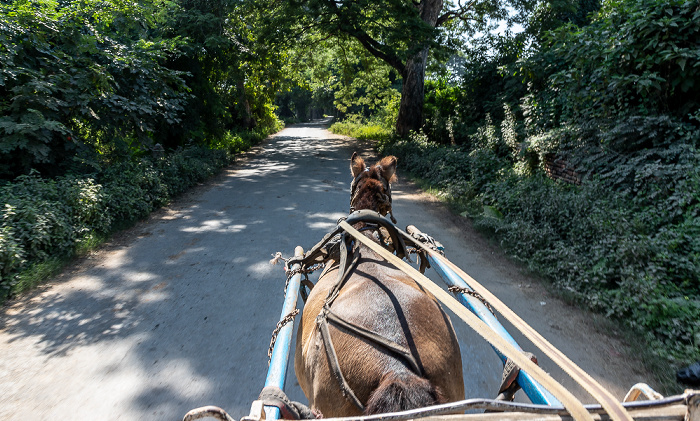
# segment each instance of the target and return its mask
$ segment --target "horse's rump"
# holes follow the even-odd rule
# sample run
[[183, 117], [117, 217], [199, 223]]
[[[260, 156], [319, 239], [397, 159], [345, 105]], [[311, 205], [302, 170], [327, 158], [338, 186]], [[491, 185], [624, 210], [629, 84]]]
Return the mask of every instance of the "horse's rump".
[[[360, 263], [333, 304], [332, 311], [343, 319], [372, 331], [409, 350], [419, 367], [417, 374], [406, 359], [371, 341], [331, 324], [330, 330], [342, 374], [360, 401], [364, 403], [366, 414], [410, 409], [463, 398], [463, 385], [461, 377], [461, 358], [457, 342], [448, 317], [434, 299], [419, 288], [414, 281], [376, 256], [368, 249], [363, 248]], [[325, 345], [320, 337], [315, 321], [328, 291], [336, 283], [337, 269], [325, 272], [308, 298], [297, 339], [297, 376], [312, 406], [318, 409], [327, 417], [362, 413], [341, 396], [338, 381], [333, 375], [325, 354]], [[337, 391], [329, 396], [329, 390]]]

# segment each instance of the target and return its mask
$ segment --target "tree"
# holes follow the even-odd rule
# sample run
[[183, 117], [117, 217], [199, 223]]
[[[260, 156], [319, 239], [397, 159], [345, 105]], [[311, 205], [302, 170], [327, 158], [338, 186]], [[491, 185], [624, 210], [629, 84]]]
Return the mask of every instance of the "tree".
[[[284, 119], [293, 117], [303, 120], [317, 117], [324, 113], [333, 113], [337, 116], [351, 114], [366, 117], [381, 113], [398, 94], [396, 82], [399, 78], [394, 69], [370, 54], [355, 40], [346, 36], [345, 38], [336, 38], [328, 40], [321, 40], [312, 47], [308, 46], [292, 47], [287, 50], [288, 62], [285, 67], [287, 78], [283, 92], [277, 94], [276, 103], [280, 106], [279, 113]], [[390, 124], [395, 124], [395, 117]]]
[[494, 19], [511, 20], [519, 18], [508, 15], [507, 0], [474, 0], [466, 4], [459, 0], [289, 0], [278, 2], [265, 17], [266, 21], [267, 39], [274, 43], [280, 41], [287, 44], [304, 42], [304, 35], [315, 31], [323, 33], [326, 37], [347, 36], [354, 38], [371, 54], [395, 69], [402, 78], [401, 102], [396, 124], [396, 132], [402, 136], [420, 128], [423, 120], [424, 88], [428, 55], [431, 48], [441, 48], [448, 43], [448, 38], [487, 29]]
[[179, 122], [184, 102], [189, 95], [181, 73], [163, 65], [167, 57], [179, 53], [179, 41], [157, 36], [162, 17], [157, 14], [158, 5], [151, 2], [127, 3], [115, 1], [91, 2], [57, 2], [48, 1], [18, 1], [0, 5], [0, 178], [12, 178], [36, 168], [46, 175], [55, 175], [86, 165], [88, 170], [94, 169], [97, 160], [114, 152], [143, 151], [153, 144], [155, 128], [162, 120], [172, 125]]

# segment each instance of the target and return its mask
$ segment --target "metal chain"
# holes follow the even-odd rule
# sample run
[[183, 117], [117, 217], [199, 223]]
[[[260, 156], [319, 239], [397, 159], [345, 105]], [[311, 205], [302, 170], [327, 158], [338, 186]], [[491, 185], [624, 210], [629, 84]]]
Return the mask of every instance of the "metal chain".
[[[270, 345], [268, 351], [268, 366], [270, 366], [272, 354], [276, 340], [280, 330], [288, 323], [294, 320], [294, 317], [299, 313], [299, 309], [295, 309], [277, 323], [276, 327], [272, 334]], [[287, 288], [292, 277], [297, 274], [303, 274], [308, 281], [308, 274], [325, 267], [325, 263], [319, 263], [306, 268], [302, 267], [295, 269], [288, 269], [285, 267], [287, 274], [284, 291], [284, 296], [286, 296]]]
[[285, 325], [291, 321], [293, 321], [295, 316], [299, 313], [299, 309], [295, 309], [288, 314], [281, 320], [277, 324], [275, 329], [272, 334], [270, 345], [268, 351], [268, 366], [270, 365], [271, 361], [272, 354], [277, 337], [280, 331]]
[[453, 293], [460, 293], [468, 295], [473, 297], [477, 299], [483, 303], [492, 314], [496, 317], [495, 312], [488, 301], [481, 295], [477, 292], [465, 287], [455, 286], [450, 286], [447, 290]]
[[287, 278], [285, 284], [284, 292], [283, 296], [286, 296], [287, 289], [290, 281], [293, 276], [297, 274], [304, 274], [307, 281], [308, 279], [308, 274], [325, 267], [325, 263], [319, 263], [314, 265], [313, 265], [308, 268], [303, 268], [293, 269], [287, 270]]

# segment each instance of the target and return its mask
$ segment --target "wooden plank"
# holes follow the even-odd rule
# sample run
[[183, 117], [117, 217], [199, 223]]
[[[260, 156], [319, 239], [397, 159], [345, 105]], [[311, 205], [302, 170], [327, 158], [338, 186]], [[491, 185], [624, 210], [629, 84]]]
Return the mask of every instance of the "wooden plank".
[[[593, 421], [592, 417], [577, 398], [548, 374], [512, 345], [496, 334], [482, 321], [461, 304], [453, 297], [417, 270], [356, 230], [343, 220], [340, 225], [343, 229], [383, 258], [410, 276], [421, 286], [439, 300], [486, 340], [499, 350], [521, 368], [525, 370], [556, 397], [573, 416], [577, 420]], [[628, 416], [615, 419], [632, 421]]]

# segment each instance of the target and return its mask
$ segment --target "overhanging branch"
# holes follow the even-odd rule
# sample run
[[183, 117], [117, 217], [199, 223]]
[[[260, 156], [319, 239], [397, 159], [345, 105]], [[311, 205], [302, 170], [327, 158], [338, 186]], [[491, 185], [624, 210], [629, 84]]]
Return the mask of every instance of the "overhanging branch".
[[463, 5], [461, 0], [458, 0], [458, 9], [449, 11], [438, 17], [438, 19], [436, 23], [436, 27], [442, 26], [444, 24], [452, 21], [456, 19], [465, 20], [471, 19], [467, 16], [476, 2], [476, 0], [472, 0], [469, 4]]
[[345, 22], [336, 2], [331, 0], [329, 3], [330, 7], [333, 9], [338, 20], [338, 30], [358, 40], [361, 44], [370, 54], [383, 61], [398, 71], [400, 75], [405, 75], [405, 65], [397, 55], [390, 51], [382, 44], [373, 38], [365, 31], [357, 27], [352, 23]]
[[349, 33], [347, 34], [355, 38], [374, 56], [382, 60], [398, 71], [402, 76], [405, 71], [405, 65], [399, 58], [392, 54], [385, 53], [381, 48], [381, 44], [362, 31], [358, 31], [355, 33]]

